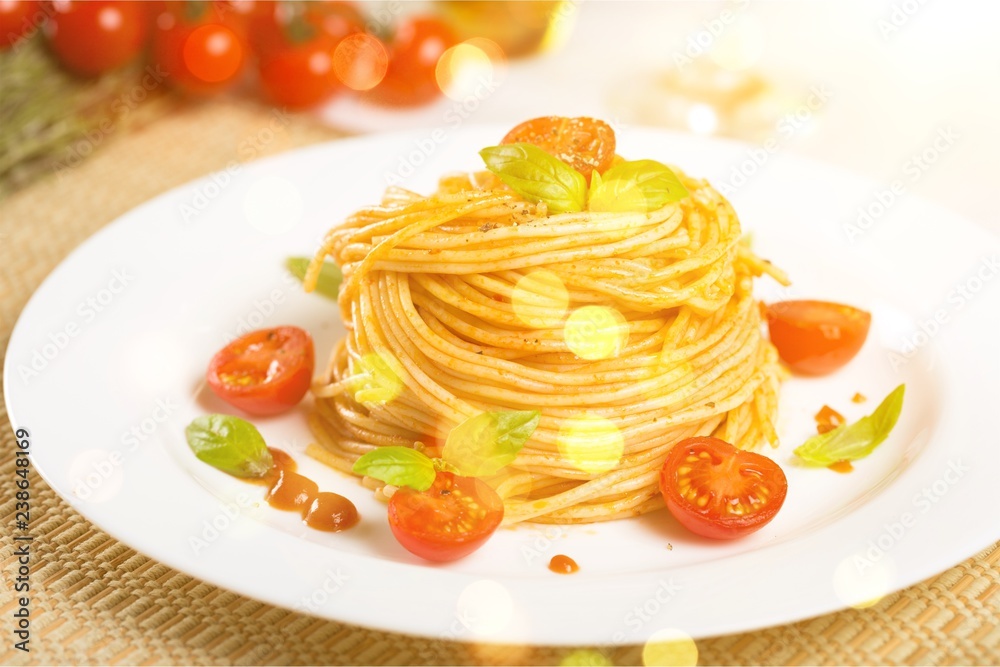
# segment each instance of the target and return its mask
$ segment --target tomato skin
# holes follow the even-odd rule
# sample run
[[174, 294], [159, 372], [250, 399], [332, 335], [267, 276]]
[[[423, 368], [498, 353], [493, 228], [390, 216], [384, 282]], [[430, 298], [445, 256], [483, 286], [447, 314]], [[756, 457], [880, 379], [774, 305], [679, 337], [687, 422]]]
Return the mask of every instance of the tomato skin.
[[260, 63], [259, 70], [261, 86], [268, 97], [275, 104], [296, 110], [314, 106], [332, 97], [341, 87], [333, 66], [333, 56], [337, 43], [328, 35], [322, 32], [307, 42], [290, 46], [273, 53]]
[[33, 22], [40, 8], [38, 0], [0, 0], [0, 52], [4, 51], [23, 39], [35, 33], [36, 26]]
[[53, 10], [44, 28], [50, 48], [62, 65], [69, 70], [81, 76], [96, 76], [119, 67], [131, 61], [143, 50], [149, 30], [148, 17], [145, 7], [141, 3], [118, 0], [72, 0], [68, 2], [53, 3]]
[[271, 415], [287, 411], [301, 401], [311, 383], [314, 367], [314, 345], [309, 333], [295, 326], [283, 326], [254, 331], [230, 343], [213, 357], [207, 370], [206, 379], [214, 393], [228, 403], [252, 415]]
[[615, 159], [616, 141], [614, 130], [606, 123], [600, 120], [584, 117], [571, 118], [556, 116], [550, 116], [531, 119], [520, 124], [514, 128], [502, 139], [501, 144], [528, 143], [543, 149], [571, 166], [582, 174], [589, 184], [594, 170], [602, 173], [612, 166]]
[[388, 46], [390, 55], [387, 69], [384, 78], [370, 94], [371, 99], [380, 104], [407, 107], [427, 104], [441, 95], [436, 75], [436, 66], [442, 54], [457, 43], [455, 35], [447, 25], [435, 18], [416, 16], [401, 22]]
[[152, 43], [153, 61], [165, 71], [168, 84], [181, 92], [198, 97], [210, 96], [231, 87], [243, 74], [247, 49], [238, 27], [233, 27], [222, 20], [216, 6], [178, 2], [167, 2], [164, 10], [156, 17]]
[[[685, 528], [698, 535], [713, 539], [735, 539], [755, 532], [772, 520], [782, 506], [787, 493], [787, 480], [781, 468], [772, 460], [762, 455], [738, 449], [725, 441], [712, 437], [694, 437], [683, 440], [670, 450], [660, 472], [660, 491], [670, 512]], [[739, 508], [740, 514], [728, 511], [728, 507]], [[700, 507], [697, 502], [705, 498], [707, 502]]]
[[824, 375], [839, 369], [850, 361], [859, 352], [865, 341], [870, 327], [871, 313], [846, 305], [816, 300], [794, 300], [774, 303], [765, 307], [771, 341], [777, 349], [780, 357], [793, 371], [807, 375]]
[[399, 543], [410, 552], [424, 559], [437, 562], [448, 562], [464, 557], [482, 546], [495, 531], [501, 522], [504, 510], [502, 501], [493, 489], [480, 480], [447, 472], [438, 472], [433, 484], [427, 491], [420, 492], [408, 487], [401, 487], [390, 498], [388, 512], [390, 528]]

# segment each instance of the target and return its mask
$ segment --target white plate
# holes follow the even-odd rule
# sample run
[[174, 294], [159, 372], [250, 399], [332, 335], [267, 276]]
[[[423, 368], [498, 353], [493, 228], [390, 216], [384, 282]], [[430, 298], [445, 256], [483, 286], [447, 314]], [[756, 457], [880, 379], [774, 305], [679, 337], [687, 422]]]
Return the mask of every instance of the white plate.
[[[333, 302], [302, 293], [281, 267], [286, 256], [311, 254], [320, 236], [345, 214], [380, 197], [387, 176], [408, 156], [421, 164], [408, 184], [427, 191], [442, 171], [477, 167], [476, 151], [503, 135], [504, 127], [469, 129], [387, 135], [322, 145], [272, 158], [178, 188], [135, 209], [88, 240], [51, 274], [26, 307], [12, 335], [3, 372], [6, 400], [14, 427], [30, 429], [33, 463], [56, 491], [96, 525], [150, 557], [207, 581], [267, 602], [373, 628], [469, 641], [580, 645], [641, 642], [665, 627], [702, 637], [795, 621], [883, 595], [942, 571], [1000, 538], [1000, 524], [991, 518], [1000, 459], [995, 423], [1000, 387], [1000, 299], [997, 239], [945, 210], [903, 195], [852, 244], [842, 226], [877, 198], [881, 188], [844, 172], [791, 156], [771, 155], [754, 171], [751, 149], [741, 144], [637, 129], [620, 137], [620, 153], [669, 161], [718, 184], [731, 179], [734, 168], [757, 172], [730, 195], [759, 253], [786, 268], [797, 282], [790, 294], [847, 301], [874, 312], [873, 330], [859, 357], [833, 377], [789, 380], [782, 389], [779, 449], [771, 453], [786, 469], [790, 489], [785, 507], [767, 528], [739, 542], [717, 543], [691, 537], [663, 511], [635, 520], [562, 528], [526, 527], [501, 531], [481, 550], [454, 565], [434, 566], [416, 560], [394, 543], [384, 519], [385, 509], [354, 481], [307, 459], [301, 451], [310, 439], [305, 405], [282, 417], [254, 420], [271, 445], [289, 450], [322, 487], [350, 496], [364, 518], [357, 528], [339, 535], [306, 530], [294, 516], [262, 505], [262, 489], [232, 479], [199, 462], [187, 451], [182, 429], [194, 416], [227, 408], [199, 386], [207, 360], [238, 328], [293, 323], [313, 332], [321, 356], [343, 331]], [[903, 415], [892, 436], [850, 474], [796, 467], [790, 452], [812, 432], [811, 415], [826, 402], [857, 419], [900, 381], [908, 385]], [[574, 557], [582, 569], [571, 577], [552, 574], [545, 565], [558, 552]], [[871, 399], [862, 406], [849, 400], [858, 390]], [[918, 352], [904, 357], [906, 339], [917, 343]], [[760, 280], [762, 291], [776, 296], [775, 284]]]

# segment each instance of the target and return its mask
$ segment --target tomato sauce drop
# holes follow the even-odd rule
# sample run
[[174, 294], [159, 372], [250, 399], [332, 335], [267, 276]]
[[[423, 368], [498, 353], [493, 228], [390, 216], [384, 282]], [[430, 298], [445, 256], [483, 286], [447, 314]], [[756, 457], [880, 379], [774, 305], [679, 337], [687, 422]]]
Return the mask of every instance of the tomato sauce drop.
[[836, 428], [845, 423], [845, 417], [825, 404], [814, 417], [817, 425], [817, 432], [820, 434], [826, 433]]
[[269, 487], [265, 499], [271, 507], [282, 510], [300, 512], [305, 523], [312, 528], [329, 532], [338, 532], [350, 528], [360, 520], [356, 508], [350, 500], [338, 494], [330, 492], [320, 492], [316, 483], [312, 480], [296, 472], [297, 465], [292, 457], [282, 450], [268, 448], [273, 460], [272, 470], [265, 476], [256, 482]]
[[854, 470], [852, 463], [848, 460], [842, 460], [829, 465], [828, 468], [836, 472], [841, 473], [848, 473]]
[[577, 572], [579, 568], [578, 564], [571, 558], [561, 554], [559, 554], [552, 557], [549, 563], [548, 568], [553, 572], [560, 574], [571, 574]]

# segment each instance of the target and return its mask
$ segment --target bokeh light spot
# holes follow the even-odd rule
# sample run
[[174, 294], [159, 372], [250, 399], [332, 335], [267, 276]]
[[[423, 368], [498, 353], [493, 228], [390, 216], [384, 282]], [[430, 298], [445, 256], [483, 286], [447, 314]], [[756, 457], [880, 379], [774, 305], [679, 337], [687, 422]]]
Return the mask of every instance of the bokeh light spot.
[[663, 666], [679, 666], [692, 667], [698, 663], [698, 648], [692, 637], [679, 629], [669, 628], [660, 630], [653, 634], [643, 647], [642, 656], [643, 663], [646, 667]]
[[873, 606], [892, 591], [896, 573], [894, 564], [889, 554], [879, 553], [877, 558], [872, 558], [870, 554], [856, 553], [842, 560], [833, 573], [833, 588], [838, 597], [844, 604], [859, 609]]
[[338, 45], [334, 54], [334, 71], [343, 84], [354, 90], [363, 91], [372, 89], [380, 83], [386, 74], [388, 63], [388, 54], [385, 47], [380, 40], [370, 35], [362, 33], [355, 33], [344, 38]]
[[271, 175], [258, 179], [248, 191], [243, 204], [244, 213], [249, 224], [257, 230], [269, 235], [279, 235], [292, 229], [300, 222], [303, 211], [303, 202], [299, 187], [284, 177]]
[[466, 586], [457, 600], [457, 618], [474, 634], [480, 636], [490, 636], [499, 633], [511, 622], [513, 615], [513, 602], [509, 592], [501, 584], [484, 578]]
[[518, 280], [513, 290], [511, 300], [513, 309], [518, 318], [527, 325], [534, 328], [552, 328], [562, 321], [569, 304], [568, 290], [556, 274], [547, 270], [537, 270], [529, 273]]
[[606, 655], [596, 650], [590, 649], [578, 649], [569, 653], [562, 658], [560, 662], [560, 667], [610, 667], [614, 664]]
[[580, 358], [588, 360], [597, 360], [617, 357], [624, 349], [628, 340], [628, 326], [623, 316], [616, 310], [609, 307], [592, 305], [576, 309], [567, 319], [564, 330], [564, 339], [568, 348]]
[[439, 87], [445, 95], [454, 100], [462, 101], [470, 97], [482, 99], [491, 91], [502, 76], [505, 60], [502, 49], [492, 41], [482, 38], [476, 38], [451, 47], [442, 54], [436, 66], [435, 75]]
[[718, 117], [713, 107], [707, 104], [701, 103], [696, 103], [690, 108], [687, 115], [687, 123], [692, 132], [703, 135], [708, 135], [713, 133], [718, 126]]
[[364, 354], [357, 363], [351, 385], [356, 401], [371, 403], [387, 403], [399, 397], [404, 388], [403, 375], [403, 370], [398, 360], [389, 353], [373, 353]]
[[609, 419], [589, 413], [567, 419], [560, 428], [557, 440], [559, 450], [564, 459], [576, 468], [591, 474], [602, 473], [617, 467], [624, 452], [624, 437], [616, 426]]

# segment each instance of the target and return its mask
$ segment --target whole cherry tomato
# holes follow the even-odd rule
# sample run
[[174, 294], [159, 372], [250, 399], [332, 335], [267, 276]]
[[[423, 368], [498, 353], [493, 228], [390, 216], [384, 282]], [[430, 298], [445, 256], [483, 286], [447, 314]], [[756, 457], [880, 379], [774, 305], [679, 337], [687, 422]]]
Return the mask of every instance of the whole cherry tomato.
[[61, 64], [74, 73], [85, 76], [95, 76], [122, 66], [135, 58], [143, 49], [149, 29], [147, 12], [142, 3], [119, 0], [72, 0], [68, 2], [52, 3], [53, 10], [44, 29], [50, 47]]
[[337, 42], [327, 34], [314, 31], [313, 36], [299, 43], [293, 43], [275, 51], [260, 61], [259, 67], [260, 83], [267, 96], [277, 105], [293, 109], [307, 108], [329, 99], [341, 86], [334, 69], [333, 60]]
[[40, 11], [39, 3], [35, 0], [0, 0], [0, 52], [9, 48], [19, 41], [33, 34], [37, 27], [37, 23], [45, 16]]
[[185, 2], [168, 2], [165, 9], [157, 16], [153, 37], [153, 61], [166, 72], [166, 80], [174, 87], [186, 93], [197, 96], [207, 96], [221, 91], [231, 86], [241, 77], [246, 59], [246, 47], [238, 29], [225, 22], [214, 5], [196, 0]]
[[457, 40], [451, 29], [438, 19], [418, 16], [403, 21], [398, 27], [389, 45], [389, 62], [384, 78], [370, 94], [372, 100], [381, 104], [396, 106], [414, 106], [429, 103], [442, 94], [436, 76], [436, 65], [445, 51], [456, 44]]

